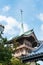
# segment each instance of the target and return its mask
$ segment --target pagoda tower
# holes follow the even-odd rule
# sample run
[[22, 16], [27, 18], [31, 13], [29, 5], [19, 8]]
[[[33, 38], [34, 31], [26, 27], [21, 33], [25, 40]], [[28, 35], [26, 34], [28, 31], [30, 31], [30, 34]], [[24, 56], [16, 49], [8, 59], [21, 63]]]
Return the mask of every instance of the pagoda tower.
[[[38, 41], [34, 33], [33, 29], [31, 30], [30, 30], [27, 32], [26, 32], [23, 34], [17, 37], [16, 38], [16, 42], [18, 42], [19, 43], [17, 47], [16, 46], [16, 51], [14, 50], [15, 51], [14, 54], [15, 57], [26, 56], [30, 54], [35, 48], [36, 47], [39, 45], [38, 42]], [[15, 39], [14, 37], [13, 41]]]

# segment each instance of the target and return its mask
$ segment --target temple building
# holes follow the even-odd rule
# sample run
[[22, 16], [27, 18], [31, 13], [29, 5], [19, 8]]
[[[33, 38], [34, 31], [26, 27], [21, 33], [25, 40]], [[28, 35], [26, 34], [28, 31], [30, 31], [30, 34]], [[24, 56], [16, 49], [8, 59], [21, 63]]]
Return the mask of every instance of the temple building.
[[32, 51], [32, 49], [33, 51], [35, 47], [39, 45], [38, 42], [38, 41], [35, 35], [33, 30], [29, 30], [31, 31], [26, 32], [20, 36], [19, 36], [16, 38], [16, 42], [19, 42], [19, 44], [17, 48], [16, 49], [14, 56], [17, 57], [24, 55], [22, 56], [26, 55], [29, 55]]
[[[35, 48], [39, 46], [39, 44], [36, 36], [33, 30], [34, 29], [30, 30], [21, 35], [16, 37], [9, 41], [8, 42], [7, 44], [11, 46], [13, 49], [13, 56], [18, 57], [22, 56], [26, 56], [30, 54]], [[16, 47], [16, 52], [14, 47], [16, 43], [17, 41], [18, 43]], [[16, 42], [14, 42], [15, 38], [16, 40]]]

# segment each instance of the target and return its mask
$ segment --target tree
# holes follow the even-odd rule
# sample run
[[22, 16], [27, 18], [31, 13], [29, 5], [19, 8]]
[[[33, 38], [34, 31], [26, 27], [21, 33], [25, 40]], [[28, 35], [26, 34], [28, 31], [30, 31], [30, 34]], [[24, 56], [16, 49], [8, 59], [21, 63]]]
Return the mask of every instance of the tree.
[[3, 39], [3, 43], [6, 43], [7, 42], [7, 38], [1, 38]]
[[2, 65], [7, 65], [8, 64], [9, 65], [10, 60], [12, 57], [12, 53], [11, 48], [7, 46], [5, 48], [4, 43], [8, 41], [7, 40], [3, 38], [3, 43], [0, 43], [0, 63], [4, 64]]
[[12, 57], [11, 61], [11, 65], [28, 65], [26, 63], [22, 63], [20, 59]]

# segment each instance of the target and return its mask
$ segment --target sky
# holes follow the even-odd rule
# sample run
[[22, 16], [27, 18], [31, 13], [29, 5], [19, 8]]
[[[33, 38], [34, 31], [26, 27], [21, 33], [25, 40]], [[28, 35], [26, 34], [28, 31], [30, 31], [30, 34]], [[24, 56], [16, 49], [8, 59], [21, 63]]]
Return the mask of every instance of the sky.
[[[9, 39], [10, 39], [18, 35], [21, 35], [23, 33], [21, 24], [22, 24], [23, 21], [24, 33], [25, 32], [31, 29], [33, 29], [36, 36], [38, 40], [43, 40], [43, 0], [0, 0], [0, 24], [4, 25], [5, 28], [3, 34], [4, 32], [3, 36], [8, 38]], [[23, 12], [22, 16], [23, 18], [23, 20], [22, 22], [21, 19], [21, 8]], [[43, 65], [42, 62], [41, 63], [40, 61], [41, 65]]]
[[21, 18], [21, 8], [23, 12], [22, 16], [23, 18], [23, 22], [24, 32], [25, 32], [31, 29], [33, 29], [36, 36], [38, 40], [43, 40], [43, 0], [0, 0], [0, 24], [4, 25], [5, 28], [3, 34], [4, 32], [3, 36], [8, 38], [9, 39], [13, 38], [14, 37], [23, 33], [21, 23], [22, 23]]

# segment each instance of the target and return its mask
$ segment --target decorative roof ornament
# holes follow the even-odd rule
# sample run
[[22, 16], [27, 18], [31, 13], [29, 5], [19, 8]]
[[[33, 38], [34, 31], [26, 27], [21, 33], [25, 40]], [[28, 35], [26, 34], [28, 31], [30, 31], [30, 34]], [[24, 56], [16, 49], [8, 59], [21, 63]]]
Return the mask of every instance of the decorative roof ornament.
[[22, 33], [24, 33], [24, 29], [23, 22], [23, 10], [22, 9], [20, 10], [21, 14], [21, 21]]

